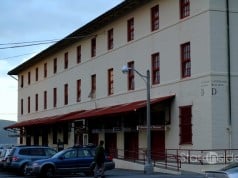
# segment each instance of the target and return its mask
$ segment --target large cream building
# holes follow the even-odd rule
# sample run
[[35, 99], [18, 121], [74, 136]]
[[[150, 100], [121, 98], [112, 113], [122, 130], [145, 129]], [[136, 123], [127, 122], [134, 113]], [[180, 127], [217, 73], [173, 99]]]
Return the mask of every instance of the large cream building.
[[70, 34], [66, 37], [10, 71], [8, 75], [18, 75], [18, 122], [5, 128], [20, 132], [19, 143], [31, 145], [46, 145], [56, 147], [59, 141], [66, 147], [78, 144], [96, 143], [101, 139], [105, 140], [106, 148], [117, 156], [140, 158], [146, 149], [146, 98], [147, 94], [146, 79], [139, 75], [134, 70], [130, 70], [128, 74], [123, 74], [121, 70], [124, 65], [135, 69], [144, 76], [150, 70], [151, 126], [152, 159], [162, 158], [157, 154], [172, 149], [180, 150], [184, 149], [193, 150], [233, 149], [238, 148], [238, 93], [238, 0], [125, 0], [120, 4]]

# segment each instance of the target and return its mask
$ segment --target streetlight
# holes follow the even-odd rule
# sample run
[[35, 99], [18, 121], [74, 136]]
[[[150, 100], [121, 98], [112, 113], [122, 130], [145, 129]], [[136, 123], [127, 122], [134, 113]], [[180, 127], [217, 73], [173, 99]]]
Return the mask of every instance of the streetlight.
[[144, 167], [144, 171], [146, 174], [150, 174], [153, 173], [153, 168], [151, 160], [151, 126], [150, 109], [150, 72], [151, 71], [147, 70], [147, 75], [144, 75], [139, 72], [134, 68], [130, 68], [126, 65], [125, 64], [122, 68], [122, 73], [124, 73], [124, 74], [129, 72], [129, 70], [135, 71], [145, 82], [147, 87], [147, 151], [146, 155], [147, 155], [146, 159], [146, 163]]

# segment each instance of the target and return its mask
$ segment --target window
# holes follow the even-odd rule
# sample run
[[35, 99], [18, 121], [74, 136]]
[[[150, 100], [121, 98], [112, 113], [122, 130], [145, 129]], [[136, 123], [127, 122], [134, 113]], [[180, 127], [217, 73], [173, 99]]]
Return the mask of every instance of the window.
[[[128, 90], [134, 90], [135, 87], [134, 84], [135, 86], [134, 81], [134, 71], [132, 70], [129, 70], [128, 75]], [[134, 61], [132, 61], [128, 63], [128, 68], [132, 68], [133, 70], [134, 67]]]
[[30, 96], [28, 96], [28, 113], [30, 113], [30, 103], [31, 105], [30, 100]]
[[157, 5], [151, 8], [151, 31], [154, 31], [159, 29], [159, 6]]
[[68, 53], [67, 51], [64, 55], [64, 69], [67, 69], [68, 67]]
[[47, 91], [44, 91], [44, 109], [47, 109]]
[[47, 76], [47, 63], [45, 63], [44, 66], [44, 78], [48, 77]]
[[89, 97], [94, 98], [96, 97], [96, 74], [95, 74], [91, 76], [91, 91], [89, 95]]
[[152, 84], [159, 84], [160, 82], [160, 62], [159, 53], [154, 53], [156, 54], [152, 54], [151, 58], [152, 60], [151, 64], [152, 62]]
[[35, 111], [38, 111], [38, 94], [35, 94]]
[[108, 50], [113, 49], [113, 29], [109, 29], [111, 30], [108, 30]]
[[35, 81], [38, 81], [38, 70], [39, 72], [38, 68], [39, 67], [35, 68]]
[[24, 103], [22, 98], [21, 100], [21, 115], [23, 115], [23, 111], [24, 105], [23, 106]]
[[114, 92], [114, 87], [113, 82], [114, 84], [113, 75], [113, 69], [109, 69], [108, 72], [108, 95], [112, 95]]
[[184, 107], [179, 107], [179, 108], [180, 116], [179, 114], [180, 120], [180, 144], [192, 144], [192, 106], [182, 106]]
[[28, 72], [28, 85], [30, 85], [31, 81], [31, 72]]
[[182, 19], [189, 16], [190, 14], [190, 0], [180, 0], [180, 18]]
[[127, 23], [127, 38], [128, 42], [132, 40], [134, 40], [134, 18], [132, 18], [128, 20]]
[[65, 84], [64, 87], [64, 104], [67, 105], [68, 103], [68, 84]]
[[81, 63], [81, 46], [78, 46], [77, 49], [77, 63]]
[[54, 58], [53, 67], [53, 73], [55, 74], [57, 71], [57, 58]]
[[191, 75], [191, 65], [190, 50], [190, 42], [186, 43], [181, 45], [181, 71], [182, 75], [181, 77], [183, 78], [192, 76]]
[[77, 102], [80, 102], [81, 100], [81, 80], [79, 80], [81, 79], [77, 80]]
[[53, 107], [56, 107], [57, 105], [57, 88], [53, 88]]
[[96, 38], [95, 36], [92, 40], [91, 38], [91, 57], [95, 57], [96, 55]]
[[20, 84], [21, 88], [23, 88], [24, 84], [24, 75], [21, 75], [21, 86]]

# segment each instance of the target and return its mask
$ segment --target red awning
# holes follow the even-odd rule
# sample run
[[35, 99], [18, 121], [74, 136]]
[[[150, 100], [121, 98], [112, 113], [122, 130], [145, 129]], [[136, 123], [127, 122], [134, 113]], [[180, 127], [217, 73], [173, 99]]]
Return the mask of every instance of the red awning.
[[[135, 102], [117, 105], [100, 108], [84, 111], [76, 111], [61, 115], [57, 115], [48, 117], [42, 118], [33, 119], [20, 122], [14, 124], [6, 127], [3, 129], [9, 129], [25, 127], [29, 126], [42, 125], [46, 125], [51, 124], [68, 121], [78, 120], [93, 117], [105, 116], [112, 115], [120, 113], [133, 111], [146, 107], [148, 101], [144, 100], [140, 100], [142, 101], [137, 101]], [[175, 95], [171, 95], [167, 96], [153, 99], [151, 99], [150, 104], [154, 104], [169, 100], [175, 97]]]

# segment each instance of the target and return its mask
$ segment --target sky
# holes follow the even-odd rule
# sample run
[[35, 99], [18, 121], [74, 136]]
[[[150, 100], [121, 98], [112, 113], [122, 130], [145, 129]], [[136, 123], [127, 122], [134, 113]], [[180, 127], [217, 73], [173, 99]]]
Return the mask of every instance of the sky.
[[31, 45], [37, 43], [37, 41], [43, 42], [55, 40], [59, 40], [63, 38], [84, 25], [112, 8], [122, 2], [124, 0], [1, 0], [0, 3], [0, 119], [17, 121], [17, 80], [11, 76], [7, 75], [8, 72], [48, 47], [54, 43], [50, 43], [39, 45]]

